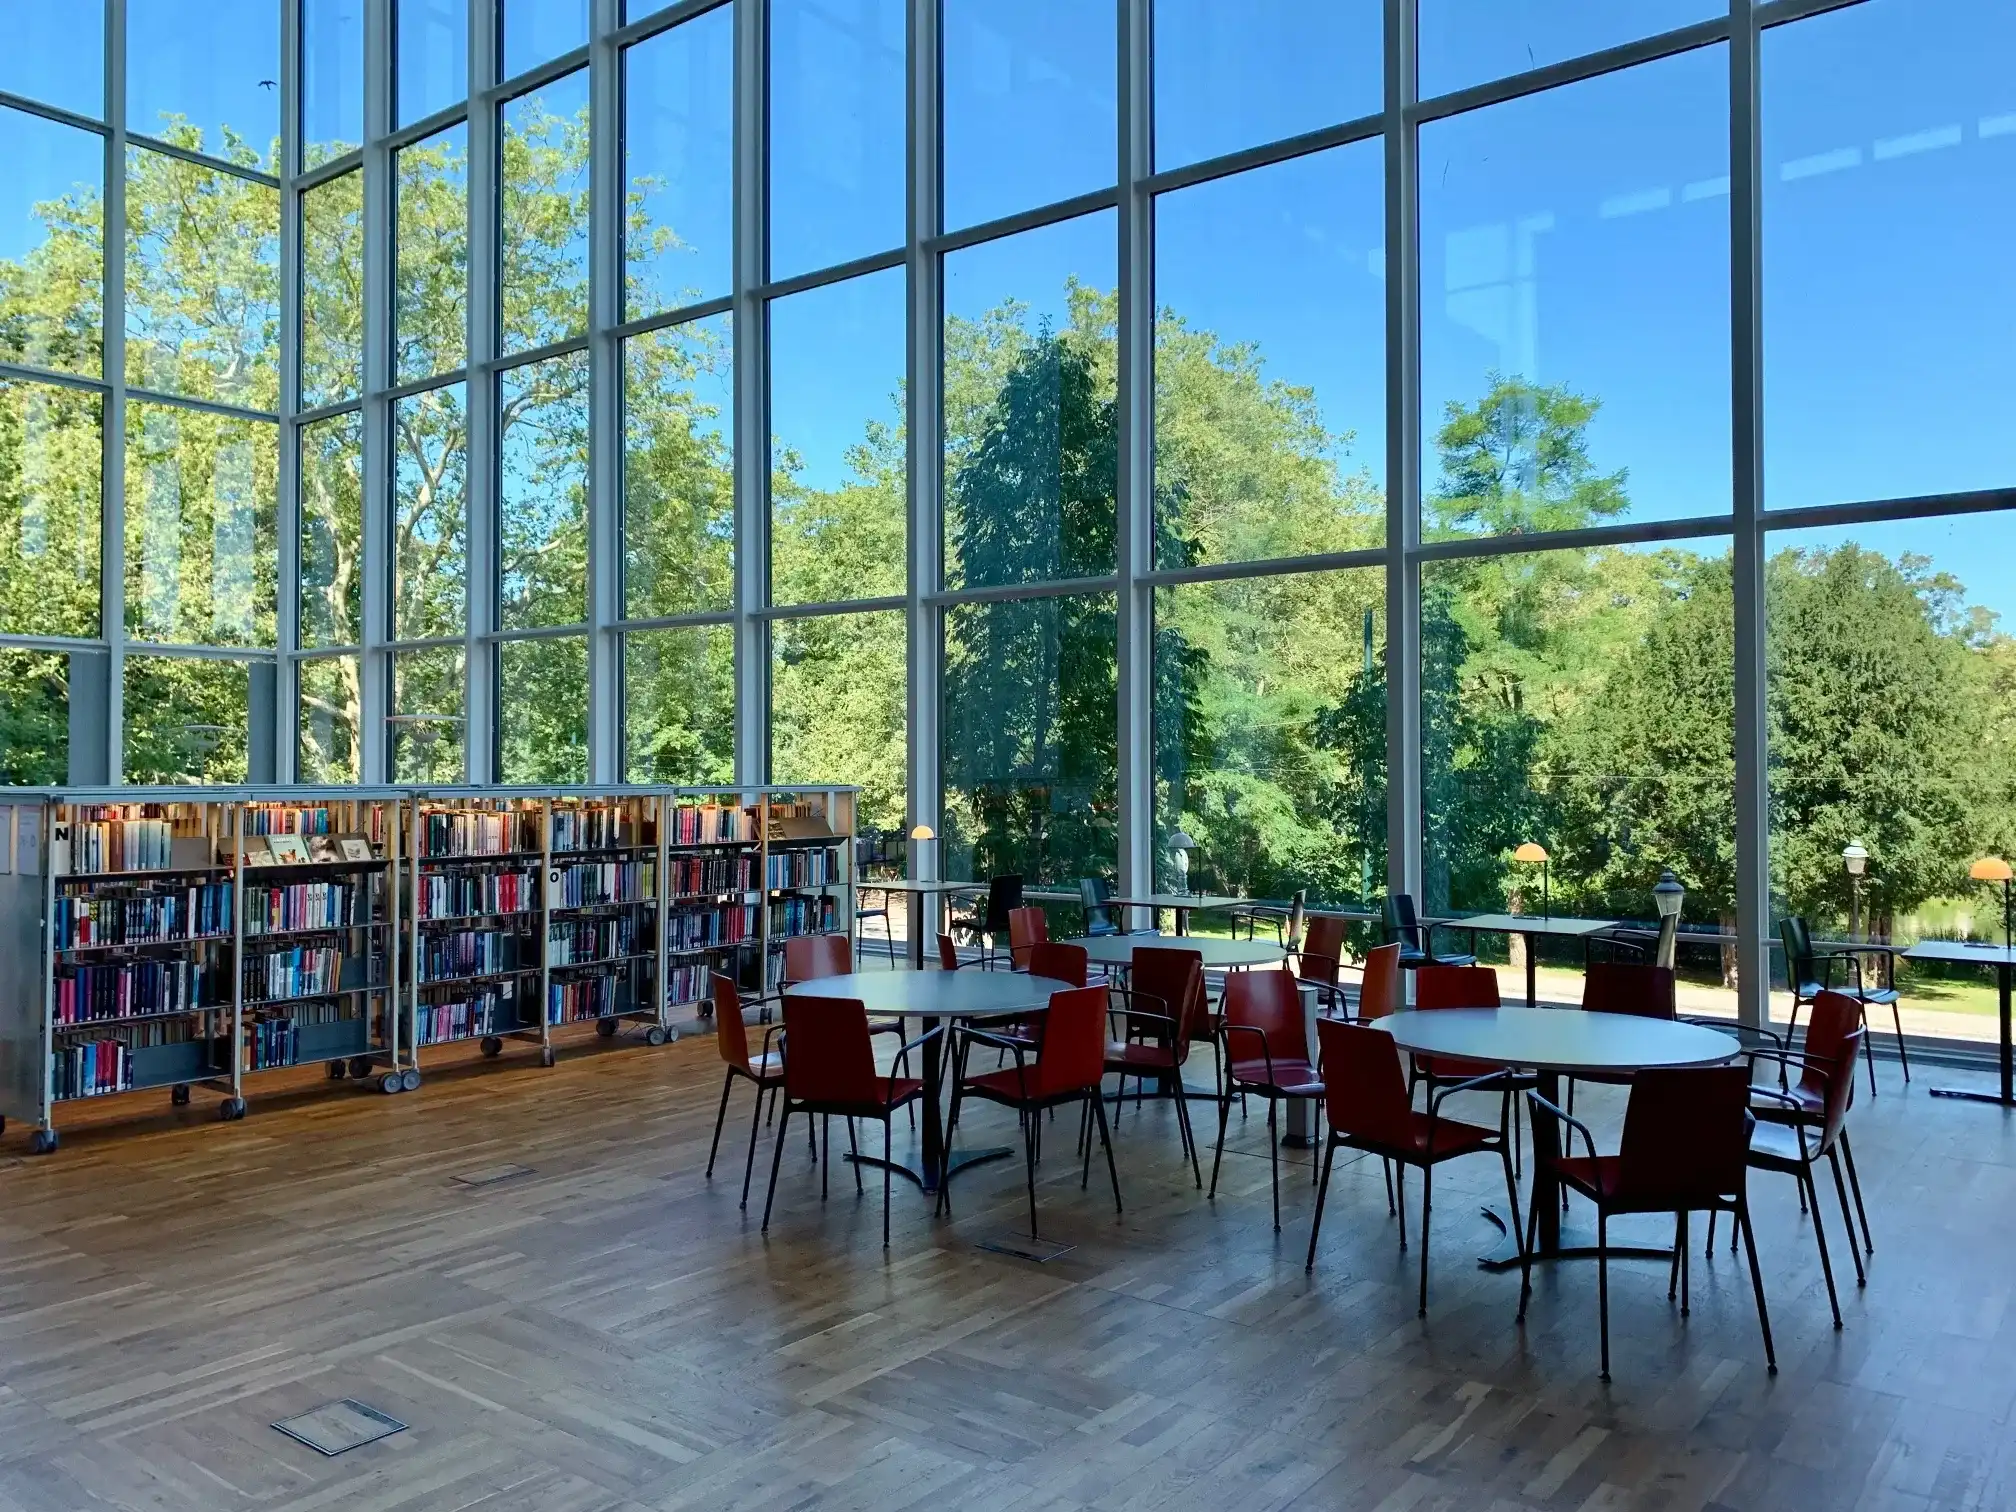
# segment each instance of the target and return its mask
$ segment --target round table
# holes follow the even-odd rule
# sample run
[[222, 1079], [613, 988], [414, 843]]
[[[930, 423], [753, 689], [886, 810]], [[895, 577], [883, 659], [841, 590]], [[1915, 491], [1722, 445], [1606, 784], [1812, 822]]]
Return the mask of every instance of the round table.
[[[783, 996], [860, 1000], [870, 1016], [930, 1019], [949, 1027], [953, 1022], [1025, 1015], [1046, 1009], [1053, 993], [1074, 990], [1069, 982], [1019, 973], [971, 969], [952, 972], [894, 970], [849, 974], [815, 979], [785, 987]], [[948, 1179], [962, 1169], [1016, 1153], [1006, 1146], [963, 1152], [948, 1163], [944, 1154], [940, 1117], [945, 1035], [938, 1035], [922, 1048], [925, 1107], [920, 1164], [892, 1161], [892, 1169], [914, 1181], [927, 1192], [937, 1190], [941, 1168]], [[880, 1157], [849, 1156], [860, 1164], [882, 1166]]]
[[[1712, 1029], [1666, 1020], [1570, 1009], [1511, 1008], [1404, 1011], [1377, 1021], [1406, 1052], [1467, 1059], [1537, 1073], [1540, 1096], [1559, 1104], [1559, 1076], [1630, 1073], [1646, 1069], [1703, 1067], [1727, 1063], [1743, 1051], [1735, 1037]], [[1551, 1163], [1560, 1153], [1557, 1123], [1550, 1117], [1532, 1120], [1534, 1202], [1539, 1214], [1534, 1259], [1590, 1258], [1596, 1253], [1592, 1246], [1563, 1244], [1560, 1219], [1561, 1196]], [[1671, 1259], [1671, 1250], [1611, 1247], [1611, 1255]], [[1483, 1260], [1487, 1268], [1500, 1269], [1519, 1264], [1515, 1242], [1509, 1255], [1502, 1251]], [[1510, 1235], [1505, 1221], [1487, 1209], [1487, 1215]], [[1512, 1226], [1520, 1222], [1517, 1213], [1508, 1216]]]
[[1130, 966], [1134, 950], [1139, 947], [1176, 949], [1197, 952], [1206, 970], [1224, 970], [1279, 965], [1285, 961], [1288, 952], [1280, 945], [1267, 942], [1184, 936], [1111, 935], [1079, 937], [1063, 942], [1085, 948], [1089, 963], [1107, 967]]

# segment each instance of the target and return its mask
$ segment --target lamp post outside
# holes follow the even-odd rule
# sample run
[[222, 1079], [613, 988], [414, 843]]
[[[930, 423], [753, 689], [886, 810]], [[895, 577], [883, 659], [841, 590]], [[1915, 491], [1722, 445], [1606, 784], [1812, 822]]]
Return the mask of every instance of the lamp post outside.
[[2012, 875], [2016, 875], [2008, 861], [1998, 857], [1983, 857], [1970, 864], [1969, 879], [2000, 884], [2003, 892], [2003, 906], [2005, 933], [2005, 951], [2011, 947], [2012, 939], [2011, 888]]
[[1686, 891], [1671, 869], [1663, 870], [1652, 892], [1659, 924], [1655, 964], [1672, 970], [1676, 964], [1678, 923]]
[[1550, 857], [1548, 852], [1540, 843], [1528, 841], [1522, 844], [1513, 852], [1514, 862], [1540, 865], [1542, 870], [1543, 894], [1543, 917], [1551, 917], [1551, 899], [1549, 893], [1549, 871]]
[[1190, 891], [1189, 882], [1190, 854], [1196, 847], [1196, 841], [1184, 831], [1178, 830], [1170, 838], [1169, 842], [1176, 879], [1176, 893], [1185, 895]]
[[1851, 893], [1851, 905], [1849, 931], [1851, 941], [1860, 938], [1862, 927], [1862, 898], [1863, 880], [1870, 854], [1859, 840], [1852, 840], [1840, 855], [1850, 881]]

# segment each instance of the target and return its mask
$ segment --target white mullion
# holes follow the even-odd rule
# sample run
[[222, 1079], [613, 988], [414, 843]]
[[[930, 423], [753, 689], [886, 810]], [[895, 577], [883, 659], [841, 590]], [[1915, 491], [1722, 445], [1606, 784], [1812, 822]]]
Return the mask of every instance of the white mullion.
[[1152, 171], [1152, 0], [1117, 0], [1119, 221], [1118, 270], [1118, 432], [1116, 484], [1117, 608], [1117, 738], [1118, 876], [1123, 894], [1152, 887], [1156, 824], [1154, 809], [1153, 590], [1141, 577], [1155, 569], [1153, 506], [1154, 436], [1154, 197], [1143, 183]]
[[764, 0], [737, 0], [733, 18], [733, 409], [735, 771], [739, 782], [756, 785], [767, 781], [769, 765], [768, 734], [769, 642], [768, 625], [757, 612], [768, 603], [769, 418], [767, 313], [760, 292], [767, 270], [767, 94], [766, 21]]
[[1420, 563], [1422, 488], [1421, 470], [1418, 137], [1409, 113], [1416, 91], [1416, 0], [1385, 0], [1385, 199], [1387, 472], [1386, 707], [1388, 890], [1422, 899], [1424, 889], [1421, 691]]
[[281, 121], [279, 174], [280, 248], [279, 434], [276, 513], [276, 653], [274, 727], [274, 779], [282, 783], [297, 779], [299, 663], [292, 654], [299, 651], [300, 562], [299, 557], [300, 472], [299, 465], [299, 317], [301, 308], [300, 225], [302, 202], [294, 181], [300, 147], [301, 56], [300, 2], [281, 5], [281, 52], [279, 82]]
[[500, 463], [498, 393], [495, 359], [499, 340], [501, 261], [499, 104], [482, 102], [494, 81], [498, 58], [497, 0], [469, 0], [468, 204], [469, 208], [466, 411], [468, 428], [467, 465], [465, 672], [465, 775], [470, 782], [487, 783], [500, 778], [497, 753], [501, 656], [489, 635], [498, 626], [500, 582], [497, 551]]
[[393, 540], [391, 400], [385, 395], [392, 367], [393, 159], [385, 139], [392, 123], [393, 57], [392, 0], [367, 0], [365, 9], [364, 146], [361, 155], [364, 270], [361, 545], [362, 559], [360, 682], [360, 779], [367, 784], [384, 783], [391, 773], [392, 656], [383, 647], [392, 634], [394, 574]]
[[[940, 736], [943, 645], [942, 610], [930, 598], [941, 587], [943, 542], [942, 255], [926, 245], [939, 229], [942, 213], [939, 0], [911, 0], [908, 9], [908, 173], [906, 259], [908, 270], [906, 382], [907, 420], [907, 545], [906, 614], [909, 717], [906, 732], [906, 787], [910, 822], [943, 833]], [[936, 878], [941, 867], [942, 844], [910, 847], [912, 877]]]
[[123, 777], [123, 696], [125, 651], [125, 488], [124, 464], [126, 421], [125, 367], [126, 11], [125, 0], [105, 0], [105, 168], [103, 250], [104, 264], [102, 370], [108, 385], [102, 411], [101, 536], [101, 629], [108, 651], [103, 766], [104, 778], [117, 784]]
[[595, 783], [616, 783], [625, 777], [622, 713], [622, 639], [610, 626], [622, 618], [622, 349], [610, 330], [621, 321], [624, 278], [622, 219], [624, 204], [621, 55], [609, 38], [621, 21], [619, 0], [592, 0], [589, 56], [591, 167], [589, 254], [588, 599], [588, 780]]

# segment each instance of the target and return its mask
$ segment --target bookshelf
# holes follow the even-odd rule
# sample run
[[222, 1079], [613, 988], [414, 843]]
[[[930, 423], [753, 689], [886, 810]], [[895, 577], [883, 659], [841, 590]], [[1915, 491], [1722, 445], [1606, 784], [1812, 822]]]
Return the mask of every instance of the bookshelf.
[[761, 791], [764, 818], [765, 994], [774, 991], [780, 983], [785, 940], [811, 934], [852, 934], [855, 886], [854, 788], [771, 788]]
[[666, 913], [664, 934], [668, 1012], [681, 1007], [703, 1017], [711, 1008], [711, 973], [718, 971], [734, 979], [741, 991], [760, 996], [763, 979], [764, 790], [731, 788], [681, 789], [666, 793], [667, 861]]

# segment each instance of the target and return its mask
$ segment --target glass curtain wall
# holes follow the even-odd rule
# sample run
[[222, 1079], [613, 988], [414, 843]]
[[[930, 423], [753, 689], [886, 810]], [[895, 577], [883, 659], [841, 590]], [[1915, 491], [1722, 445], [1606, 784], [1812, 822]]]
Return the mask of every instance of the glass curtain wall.
[[[2006, 185], [2016, 171], [2016, 13], [1990, 0], [1665, 0], [1628, 7], [1472, 0], [1126, 0], [722, 0], [716, 4], [411, 0], [108, 0], [63, 29], [25, 28], [0, 76], [0, 770], [9, 778], [859, 781], [875, 828], [941, 834], [919, 863], [1046, 884], [1168, 882], [1181, 830], [1195, 881], [1360, 910], [1405, 889], [1432, 915], [1534, 905], [1527, 842], [1547, 849], [1542, 906], [1645, 922], [1661, 870], [1684, 882], [1693, 1002], [1759, 1019], [1772, 1008], [1780, 920], [1894, 940], [1990, 932], [1995, 902], [1966, 881], [1969, 861], [2016, 848], [2016, 798], [1991, 758], [2016, 716], [2008, 583], [2016, 493], [1998, 423], [2016, 397]], [[1983, 1034], [1984, 983], [1906, 978], [1911, 1028]]]

